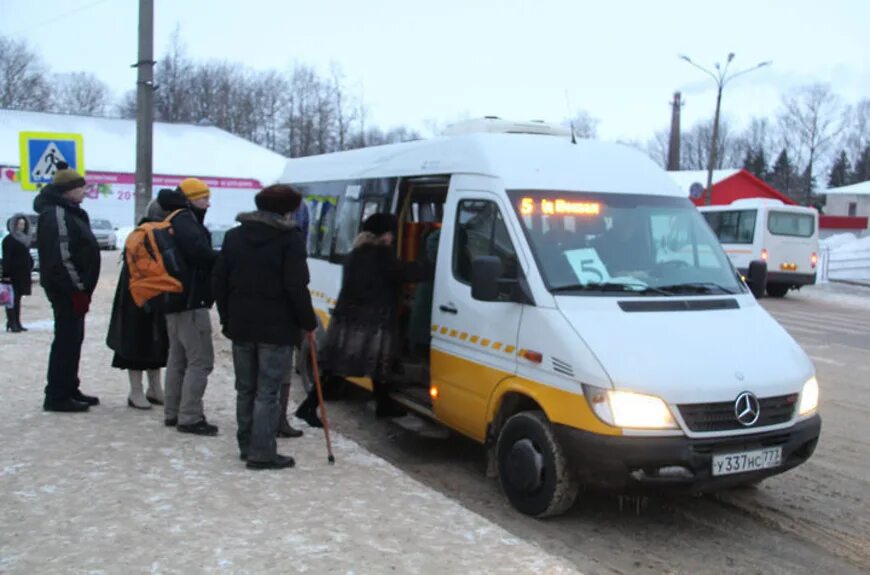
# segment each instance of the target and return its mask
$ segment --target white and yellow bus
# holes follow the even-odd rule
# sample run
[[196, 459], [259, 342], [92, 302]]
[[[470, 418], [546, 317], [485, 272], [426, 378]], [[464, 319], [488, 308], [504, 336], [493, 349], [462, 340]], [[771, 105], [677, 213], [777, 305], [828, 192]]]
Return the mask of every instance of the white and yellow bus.
[[[511, 503], [524, 514], [543, 516], [560, 513], [572, 505], [582, 484], [624, 489], [675, 488], [698, 492], [757, 481], [805, 462], [813, 453], [820, 431], [817, 384], [812, 363], [793, 339], [756, 303], [699, 212], [661, 169], [639, 152], [620, 145], [572, 139], [536, 126], [536, 133], [474, 133], [290, 160], [281, 179], [302, 189], [310, 214], [308, 244], [311, 290], [323, 333], [339, 295], [343, 264], [363, 219], [374, 212], [391, 212], [399, 217], [398, 255], [407, 260], [419, 259], [431, 234], [440, 233], [433, 290], [407, 289], [402, 306], [403, 327], [424, 321], [432, 338], [425, 353], [405, 348], [393, 384], [393, 398], [411, 410], [487, 446], [490, 463]], [[431, 316], [412, 317], [431, 306], [412, 298], [432, 291]], [[370, 381], [359, 379], [353, 382], [370, 389]]]

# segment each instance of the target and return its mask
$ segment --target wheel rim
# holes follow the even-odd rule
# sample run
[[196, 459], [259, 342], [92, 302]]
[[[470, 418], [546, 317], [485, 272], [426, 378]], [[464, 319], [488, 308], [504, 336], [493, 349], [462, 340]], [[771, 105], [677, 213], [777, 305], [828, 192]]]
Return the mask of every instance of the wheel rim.
[[508, 480], [513, 487], [522, 492], [531, 493], [538, 491], [543, 484], [544, 466], [544, 456], [530, 439], [524, 438], [514, 443], [507, 455], [506, 464]]

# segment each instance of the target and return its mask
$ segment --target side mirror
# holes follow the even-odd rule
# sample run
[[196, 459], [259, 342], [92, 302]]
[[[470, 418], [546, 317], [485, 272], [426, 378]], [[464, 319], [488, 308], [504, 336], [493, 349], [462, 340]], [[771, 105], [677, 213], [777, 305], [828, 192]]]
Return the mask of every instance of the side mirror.
[[499, 280], [504, 271], [502, 262], [497, 256], [477, 256], [472, 263], [472, 298], [481, 301], [497, 301], [499, 298]]
[[762, 260], [754, 260], [749, 263], [748, 274], [746, 282], [750, 290], [758, 300], [763, 296], [766, 286], [767, 280], [767, 263]]

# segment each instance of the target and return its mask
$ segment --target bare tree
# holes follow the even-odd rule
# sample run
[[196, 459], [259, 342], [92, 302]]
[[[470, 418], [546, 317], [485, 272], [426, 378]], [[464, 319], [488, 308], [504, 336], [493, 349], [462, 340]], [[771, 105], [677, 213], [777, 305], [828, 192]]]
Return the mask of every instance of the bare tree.
[[155, 116], [156, 120], [172, 122], [184, 121], [188, 122], [193, 121], [193, 113], [191, 109], [190, 86], [190, 80], [193, 64], [187, 57], [185, 49], [180, 37], [180, 28], [177, 27], [173, 33], [167, 53], [157, 63], [155, 71], [155, 84], [157, 88], [154, 94]]
[[[708, 166], [708, 160], [710, 152], [710, 144], [713, 130], [712, 121], [702, 121], [694, 125], [687, 131], [682, 133], [680, 166], [685, 170], [706, 170]], [[716, 162], [715, 169], [739, 167], [742, 157], [743, 147], [739, 139], [733, 136], [730, 124], [726, 119], [720, 119], [717, 141]]]
[[805, 181], [804, 200], [808, 200], [812, 192], [816, 164], [824, 160], [833, 143], [844, 128], [842, 121], [842, 105], [839, 97], [833, 94], [829, 85], [820, 83], [801, 87], [784, 96], [780, 124], [791, 146], [796, 146], [805, 167], [804, 174]]
[[44, 111], [50, 108], [50, 89], [46, 77], [46, 69], [40, 57], [23, 41], [17, 41], [4, 37], [0, 37], [0, 108], [25, 110]]
[[856, 161], [864, 149], [870, 146], [870, 99], [866, 98], [854, 105], [848, 108], [844, 115], [843, 124], [848, 126], [845, 131], [843, 145], [850, 157]]
[[584, 110], [578, 110], [574, 117], [563, 121], [563, 125], [573, 129], [574, 133], [577, 138], [593, 139], [597, 138], [597, 130], [600, 120], [594, 117], [588, 112]]
[[[668, 163], [669, 129], [663, 129], [656, 132], [652, 138], [648, 140], [645, 146], [639, 148], [646, 152], [649, 157], [665, 170]], [[635, 145], [630, 143], [627, 145]]]
[[62, 113], [98, 116], [105, 115], [109, 107], [110, 99], [110, 92], [108, 86], [94, 75], [88, 72], [74, 72], [65, 74], [56, 74], [53, 79], [53, 87], [51, 97], [51, 110]]

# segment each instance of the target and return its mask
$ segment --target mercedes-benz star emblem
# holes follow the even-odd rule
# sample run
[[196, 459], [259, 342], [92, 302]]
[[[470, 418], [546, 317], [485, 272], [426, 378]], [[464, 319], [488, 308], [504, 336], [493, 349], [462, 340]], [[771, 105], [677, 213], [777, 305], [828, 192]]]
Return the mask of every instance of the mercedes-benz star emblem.
[[741, 424], [748, 427], [754, 425], [758, 420], [760, 416], [760, 404], [756, 396], [750, 392], [743, 392], [736, 398], [734, 412], [737, 419]]

